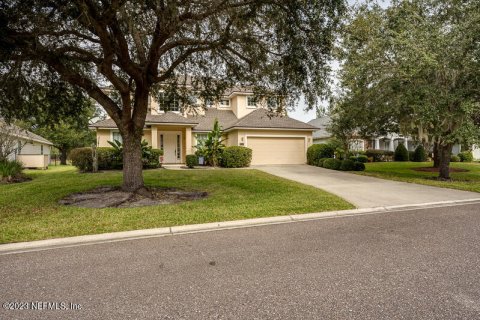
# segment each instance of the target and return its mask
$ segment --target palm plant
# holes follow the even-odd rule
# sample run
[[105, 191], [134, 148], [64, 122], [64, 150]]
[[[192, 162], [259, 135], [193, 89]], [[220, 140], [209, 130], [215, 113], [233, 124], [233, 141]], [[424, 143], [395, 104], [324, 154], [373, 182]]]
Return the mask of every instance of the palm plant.
[[217, 119], [215, 119], [213, 130], [207, 134], [206, 140], [199, 142], [196, 147], [198, 154], [205, 157], [207, 164], [214, 167], [218, 166], [221, 156], [222, 152], [225, 147], [226, 146], [222, 143], [226, 140], [222, 136], [222, 131]]

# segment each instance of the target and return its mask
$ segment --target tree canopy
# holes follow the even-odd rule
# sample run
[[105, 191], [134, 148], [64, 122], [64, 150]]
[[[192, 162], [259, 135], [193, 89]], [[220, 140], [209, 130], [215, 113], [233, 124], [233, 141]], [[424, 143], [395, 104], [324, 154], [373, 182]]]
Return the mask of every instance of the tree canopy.
[[[132, 1], [119, 0], [29, 1], [9, 0], [0, 2], [0, 73], [2, 88], [0, 95], [0, 112], [15, 114], [20, 111], [3, 102], [16, 101], [17, 107], [25, 106], [25, 113], [30, 112], [31, 107], [28, 87], [46, 83], [49, 79], [57, 77], [83, 90], [100, 104], [117, 125], [124, 141], [124, 189], [135, 190], [142, 187], [140, 143], [146, 115], [149, 95], [161, 89], [174, 92], [187, 101], [192, 91], [203, 97], [218, 97], [226, 87], [238, 85], [255, 87], [259, 94], [266, 93], [281, 97], [286, 105], [293, 105], [302, 93], [312, 108], [327, 91], [329, 63], [334, 38], [333, 33], [345, 8], [343, 0], [286, 0], [282, 1], [264, 0], [209, 0], [175, 1], [154, 0]], [[189, 84], [187, 91], [182, 84]]]
[[340, 47], [341, 67], [340, 76], [341, 90], [338, 106], [345, 108], [345, 112], [354, 115], [361, 132], [366, 136], [390, 132], [397, 132], [414, 137], [425, 144], [431, 144], [438, 149], [437, 155], [440, 161], [440, 176], [448, 179], [448, 166], [453, 144], [459, 142], [471, 142], [480, 140], [480, 127], [474, 123], [480, 108], [480, 61], [479, 56], [480, 44], [480, 3], [476, 1], [437, 1], [421, 0], [413, 1], [401, 0], [384, 9], [376, 5], [362, 5], [352, 12], [345, 26]]

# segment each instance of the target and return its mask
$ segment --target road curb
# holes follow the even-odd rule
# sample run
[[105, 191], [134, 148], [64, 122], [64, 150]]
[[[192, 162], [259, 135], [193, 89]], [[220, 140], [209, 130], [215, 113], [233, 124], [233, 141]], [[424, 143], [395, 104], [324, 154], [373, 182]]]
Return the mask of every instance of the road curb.
[[366, 208], [346, 210], [278, 216], [240, 220], [168, 227], [128, 231], [89, 235], [25, 242], [6, 244], [0, 245], [0, 255], [46, 250], [50, 249], [71, 247], [104, 243], [174, 235], [243, 228], [297, 222], [334, 218], [357, 216], [371, 214], [393, 212], [406, 211], [430, 208], [480, 203], [480, 198], [473, 199], [444, 201], [437, 202]]

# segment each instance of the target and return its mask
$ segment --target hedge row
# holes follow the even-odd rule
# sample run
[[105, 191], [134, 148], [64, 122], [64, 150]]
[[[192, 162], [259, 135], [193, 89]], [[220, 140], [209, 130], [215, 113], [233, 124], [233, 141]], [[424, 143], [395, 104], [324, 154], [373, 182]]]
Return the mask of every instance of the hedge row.
[[[96, 147], [97, 154], [98, 166], [98, 170], [108, 170], [123, 169], [123, 161], [122, 154], [113, 148], [107, 147]], [[93, 171], [93, 152], [91, 147], [85, 147], [83, 148], [77, 148], [72, 150], [69, 156], [73, 165], [83, 172]], [[150, 149], [143, 152], [142, 157], [143, 168], [148, 169], [153, 168], [157, 168], [161, 166], [159, 159], [163, 154], [163, 151], [158, 149]]]
[[234, 168], [249, 167], [251, 163], [252, 157], [252, 149], [246, 147], [240, 146], [229, 146], [231, 147], [226, 147], [223, 151], [221, 155], [220, 164], [222, 167], [229, 168]]
[[351, 171], [364, 171], [365, 167], [364, 163], [367, 162], [367, 156], [364, 155], [352, 156], [348, 159], [342, 160], [333, 158], [334, 154], [333, 148], [328, 144], [314, 144], [307, 149], [307, 164], [334, 170]]
[[[230, 168], [236, 168], [249, 167], [251, 163], [252, 157], [252, 149], [246, 147], [240, 146], [230, 146], [223, 149], [220, 155], [219, 164], [221, 167]], [[199, 164], [198, 155], [186, 155], [186, 164], [188, 168], [192, 168]]]

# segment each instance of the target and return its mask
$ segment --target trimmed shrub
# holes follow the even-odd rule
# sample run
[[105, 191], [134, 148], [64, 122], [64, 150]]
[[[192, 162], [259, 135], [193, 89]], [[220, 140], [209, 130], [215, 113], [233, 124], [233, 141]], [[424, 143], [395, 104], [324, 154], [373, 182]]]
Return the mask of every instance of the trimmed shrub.
[[[118, 152], [115, 148], [105, 147], [97, 147], [98, 170], [121, 170], [123, 167], [123, 163], [122, 154]], [[77, 148], [72, 150], [69, 156], [73, 165], [83, 172], [88, 172], [93, 170], [93, 161], [92, 148], [88, 147], [83, 148]], [[144, 169], [148, 169], [157, 168], [161, 166], [159, 159], [160, 156], [163, 155], [163, 151], [159, 149], [147, 148], [142, 148], [142, 164]]]
[[346, 159], [342, 161], [341, 160], [341, 164], [339, 169], [343, 171], [350, 171], [354, 170], [354, 161], [349, 159]]
[[411, 161], [418, 162], [425, 162], [427, 159], [427, 155], [424, 146], [421, 144], [416, 147], [416, 148], [413, 155], [410, 159]]
[[186, 164], [188, 168], [193, 168], [198, 165], [198, 157], [195, 155], [186, 155]]
[[231, 146], [223, 149], [223, 151], [220, 162], [220, 166], [227, 168], [238, 168], [251, 166], [250, 165], [252, 158], [252, 150], [249, 148], [241, 146]]
[[366, 154], [367, 158], [372, 158], [373, 161], [371, 162], [380, 162], [384, 161], [385, 153], [385, 151], [383, 150], [370, 149], [366, 151]]
[[328, 159], [329, 158], [320, 158], [322, 159], [318, 160], [317, 165], [318, 166], [320, 167], [324, 167], [324, 161]]
[[69, 156], [72, 162], [72, 165], [76, 167], [82, 172], [92, 171], [93, 165], [92, 150], [93, 149], [89, 147], [86, 147], [82, 148], [78, 148], [71, 150], [70, 154]]
[[473, 153], [470, 151], [464, 151], [460, 153], [459, 152], [458, 156], [461, 162], [473, 162], [474, 158], [473, 157]]
[[365, 164], [361, 162], [356, 162], [355, 161], [353, 170], [356, 171], [365, 171]]
[[460, 157], [455, 155], [452, 155], [450, 161], [451, 162], [460, 162]]
[[316, 165], [320, 159], [325, 158], [333, 158], [335, 150], [335, 148], [329, 144], [314, 144], [308, 148], [307, 151], [307, 163], [310, 165]]
[[163, 155], [163, 151], [160, 149], [153, 149], [153, 148], [148, 151], [143, 150], [142, 154], [142, 158], [143, 168], [146, 169], [153, 169], [161, 167], [160, 159], [159, 158]]
[[357, 156], [351, 156], [349, 159], [355, 162], [360, 162], [364, 163], [368, 162], [368, 157], [365, 155], [359, 155]]
[[17, 161], [0, 161], [0, 180], [7, 180], [7, 181], [20, 176], [22, 175], [23, 167], [22, 163], [21, 163]]
[[394, 158], [395, 161], [408, 161], [409, 159], [409, 155], [408, 151], [402, 142], [397, 147], [395, 151]]
[[[99, 170], [119, 170], [123, 168], [122, 157], [121, 153], [118, 153], [114, 148], [106, 147], [97, 147], [97, 151], [98, 167]], [[91, 148], [87, 148], [90, 150], [90, 155], [92, 151]], [[72, 160], [73, 163], [73, 157]], [[84, 171], [86, 170], [81, 170]]]
[[339, 169], [341, 165], [342, 161], [338, 159], [328, 158], [323, 163], [323, 167], [327, 169], [339, 170]]

